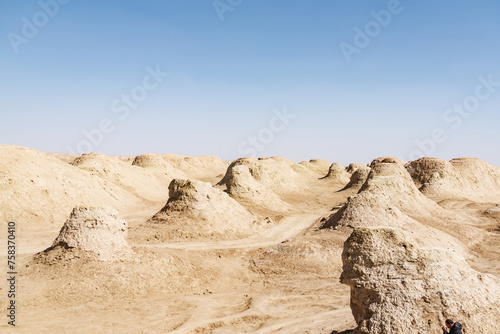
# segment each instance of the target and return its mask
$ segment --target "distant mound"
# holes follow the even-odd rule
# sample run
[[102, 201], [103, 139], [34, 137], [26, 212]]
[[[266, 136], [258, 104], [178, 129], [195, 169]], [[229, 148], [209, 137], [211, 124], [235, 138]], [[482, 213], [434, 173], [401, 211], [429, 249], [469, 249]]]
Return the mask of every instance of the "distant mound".
[[437, 204], [420, 193], [420, 192], [415, 186], [410, 176], [403, 166], [397, 163], [378, 163], [373, 165], [367, 179], [357, 194], [348, 199], [348, 203], [337, 212], [325, 225], [325, 227], [334, 226], [338, 224], [349, 226], [370, 226], [373, 224], [372, 220], [377, 218], [386, 217], [394, 217], [394, 214], [399, 211], [411, 217], [432, 217], [431, 211], [438, 211], [445, 212]]
[[467, 333], [481, 333], [494, 332], [498, 326], [497, 321], [500, 310], [500, 280], [495, 276], [480, 273], [472, 269], [462, 257], [450, 250], [434, 248], [419, 248], [407, 234], [397, 229], [377, 227], [373, 228], [356, 228], [344, 244], [343, 261], [343, 272], [341, 276], [341, 282], [351, 287], [351, 310], [358, 325], [353, 334], [403, 333], [439, 333], [446, 318], [455, 319], [461, 323]]
[[342, 190], [346, 190], [350, 189], [357, 190], [361, 188], [366, 181], [370, 173], [371, 168], [365, 165], [361, 165], [356, 168], [357, 169], [351, 169], [355, 171], [352, 172], [352, 174], [348, 183]]
[[126, 221], [118, 218], [118, 213], [115, 209], [108, 207], [75, 207], [70, 216], [63, 226], [58, 236], [54, 241], [52, 247], [37, 255], [37, 260], [42, 261], [54, 253], [58, 253], [74, 249], [78, 251], [90, 252], [100, 260], [118, 260], [131, 254], [131, 249], [127, 243], [126, 238], [128, 231], [128, 225]]
[[224, 192], [215, 188], [209, 183], [191, 180], [174, 179], [169, 186], [169, 200], [163, 208], [143, 225], [138, 228], [149, 233], [149, 240], [176, 240], [188, 238], [205, 239], [232, 239], [247, 236], [260, 229], [268, 226], [268, 221], [260, 221], [239, 203]]
[[132, 165], [154, 170], [158, 171], [174, 178], [187, 178], [199, 180], [214, 178], [224, 173], [229, 164], [217, 157], [209, 156], [191, 157], [187, 157], [169, 153], [170, 154], [152, 154], [150, 153], [137, 156], [133, 161]]
[[217, 185], [228, 192], [231, 196], [246, 206], [261, 208], [267, 214], [288, 212], [291, 207], [290, 203], [299, 201], [310, 193], [310, 187], [311, 183], [317, 181], [319, 175], [302, 165], [280, 157], [273, 157], [269, 158], [243, 158], [235, 160], [228, 168], [224, 177]]
[[250, 207], [262, 209], [266, 210], [270, 212], [284, 213], [288, 212], [291, 208], [289, 204], [283, 201], [279, 195], [261, 183], [252, 176], [250, 167], [246, 165], [237, 165], [229, 168], [225, 178], [225, 183], [224, 185], [228, 194], [239, 202], [250, 208]]
[[399, 158], [393, 157], [382, 157], [375, 159], [371, 162], [370, 167], [372, 167], [377, 164], [380, 163], [394, 163], [399, 164], [403, 166], [407, 163], [406, 162]]
[[155, 202], [164, 201], [167, 195], [167, 188], [169, 183], [173, 177], [160, 172], [148, 170], [131, 164], [130, 161], [124, 161], [119, 157], [93, 153], [85, 153], [77, 158], [70, 164], [93, 175], [97, 176], [112, 183], [146, 201], [151, 201]]
[[323, 175], [327, 174], [331, 165], [331, 163], [325, 160], [319, 159], [313, 159], [309, 161], [303, 161], [298, 165], [301, 165], [314, 172], [318, 174]]
[[[349, 197], [347, 203], [335, 213], [323, 224], [322, 228], [388, 226], [414, 232], [414, 237], [423, 245], [437, 245], [445, 242], [463, 255], [465, 251], [463, 245], [471, 245], [485, 237], [483, 233], [462, 222], [463, 218], [459, 218], [456, 214], [441, 207], [421, 193], [416, 187], [408, 173], [402, 165], [397, 163], [378, 163], [373, 166], [367, 180], [356, 195]], [[452, 234], [460, 238], [460, 242]]]
[[149, 153], [147, 154], [143, 154], [138, 156], [133, 159], [132, 165], [135, 166], [152, 169], [159, 169], [161, 172], [173, 177], [178, 176], [176, 177], [181, 177], [183, 173], [172, 166], [163, 155]]
[[[33, 149], [29, 149], [16, 146], [8, 146], [2, 145], [0, 149], [0, 220], [5, 221], [22, 221], [26, 230], [44, 229], [51, 224], [55, 224], [66, 219], [69, 211], [77, 205], [88, 205], [92, 206], [107, 205], [120, 209], [140, 206], [142, 198], [115, 184], [108, 179], [88, 171], [71, 165], [59, 159]], [[100, 166], [101, 171], [106, 173], [107, 167]]]
[[336, 162], [337, 163], [334, 163], [329, 167], [328, 174], [321, 179], [324, 179], [343, 184], [347, 184], [351, 181], [351, 176], [352, 175], [347, 172], [345, 167], [340, 164]]
[[357, 170], [363, 168], [365, 168], [370, 167], [365, 164], [359, 163], [352, 163], [346, 168], [347, 172], [352, 174], [353, 173]]
[[74, 161], [71, 162], [71, 165], [87, 171], [99, 174], [105, 175], [114, 172], [113, 169], [119, 168], [120, 164], [125, 164], [120, 159], [97, 153], [85, 153], [80, 156], [76, 157]]
[[247, 166], [252, 177], [258, 182], [281, 195], [284, 194], [298, 192], [302, 191], [302, 185], [304, 185], [303, 177], [304, 175], [299, 172], [310, 172], [307, 168], [292, 161], [279, 157], [273, 157], [269, 158], [243, 158], [235, 160], [229, 167], [224, 178], [219, 183], [219, 185], [224, 185], [228, 179], [228, 175], [231, 173], [231, 169], [237, 166], [242, 165]]
[[463, 198], [475, 201], [498, 201], [500, 198], [500, 168], [488, 164], [481, 160], [473, 158], [463, 158], [451, 160], [450, 162], [440, 159], [427, 157], [408, 163], [406, 167], [416, 184], [424, 194], [431, 197], [444, 198]]

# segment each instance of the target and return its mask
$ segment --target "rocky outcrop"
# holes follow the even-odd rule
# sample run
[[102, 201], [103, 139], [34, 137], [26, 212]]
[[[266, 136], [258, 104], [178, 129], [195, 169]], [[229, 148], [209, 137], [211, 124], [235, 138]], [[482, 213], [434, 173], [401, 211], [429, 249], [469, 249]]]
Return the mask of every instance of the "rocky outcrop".
[[354, 334], [388, 334], [439, 333], [446, 318], [460, 319], [466, 333], [488, 333], [495, 332], [498, 326], [497, 322], [500, 316], [500, 280], [495, 276], [480, 273], [472, 269], [462, 257], [452, 250], [433, 248], [421, 248], [402, 230], [385, 227], [356, 228], [345, 243], [342, 257], [343, 267], [341, 282], [351, 287], [351, 308], [358, 327], [354, 330]]

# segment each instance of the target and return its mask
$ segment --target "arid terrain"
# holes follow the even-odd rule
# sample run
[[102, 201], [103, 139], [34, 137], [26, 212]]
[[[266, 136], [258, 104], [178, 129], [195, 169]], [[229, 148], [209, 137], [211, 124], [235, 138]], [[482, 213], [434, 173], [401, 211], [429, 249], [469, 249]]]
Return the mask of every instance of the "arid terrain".
[[[408, 162], [393, 158], [378, 158], [369, 164], [354, 163], [348, 166], [322, 160], [295, 162], [280, 157], [239, 159], [232, 162], [209, 156], [187, 157], [170, 154], [146, 154], [135, 157], [111, 156], [91, 153], [82, 155], [50, 154], [15, 146], [0, 146], [0, 218], [1, 262], [7, 264], [7, 222], [16, 222], [17, 268], [16, 327], [8, 326], [5, 314], [0, 325], [1, 333], [326, 333], [438, 333], [447, 317], [463, 323], [465, 334], [495, 333], [500, 315], [500, 168], [474, 158], [461, 158], [448, 161], [430, 157]], [[8, 308], [7, 267], [2, 264], [1, 310]]]

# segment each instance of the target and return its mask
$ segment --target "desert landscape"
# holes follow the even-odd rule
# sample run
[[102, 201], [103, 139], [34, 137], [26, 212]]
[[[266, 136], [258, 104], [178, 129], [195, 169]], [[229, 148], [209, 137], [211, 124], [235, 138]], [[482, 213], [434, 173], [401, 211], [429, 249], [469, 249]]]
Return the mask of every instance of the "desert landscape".
[[[212, 156], [188, 157], [171, 154], [145, 154], [134, 157], [87, 153], [82, 155], [45, 153], [25, 147], [2, 145], [0, 149], [0, 191], [1, 241], [8, 240], [8, 222], [16, 222], [17, 270], [16, 327], [1, 322], [1, 333], [323, 333], [328, 334], [439, 333], [447, 317], [460, 322], [468, 334], [492, 333], [497, 329], [500, 313], [500, 168], [474, 158], [459, 158], [448, 161], [429, 157], [407, 162], [397, 158], [380, 157], [367, 164], [355, 162], [347, 166], [319, 159], [297, 163], [282, 157], [246, 158], [228, 162]], [[7, 269], [2, 272], [1, 297], [9, 290]], [[0, 298], [3, 311], [10, 306], [7, 298]], [[1, 263], [7, 263], [6, 246], [1, 254]]]

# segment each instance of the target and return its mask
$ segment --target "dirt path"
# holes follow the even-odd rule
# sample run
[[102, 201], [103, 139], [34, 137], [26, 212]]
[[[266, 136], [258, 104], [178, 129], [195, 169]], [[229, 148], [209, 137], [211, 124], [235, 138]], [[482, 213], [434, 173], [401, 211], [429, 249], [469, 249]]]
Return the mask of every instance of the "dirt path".
[[275, 245], [296, 235], [313, 224], [322, 216], [319, 215], [305, 214], [303, 215], [297, 215], [283, 218], [280, 223], [273, 227], [266, 230], [262, 233], [244, 239], [223, 241], [196, 242], [178, 243], [143, 244], [137, 245], [136, 246], [151, 248], [167, 248], [191, 250], [233, 249], [252, 248], [261, 248]]

